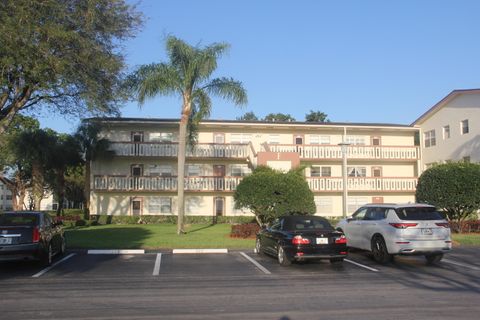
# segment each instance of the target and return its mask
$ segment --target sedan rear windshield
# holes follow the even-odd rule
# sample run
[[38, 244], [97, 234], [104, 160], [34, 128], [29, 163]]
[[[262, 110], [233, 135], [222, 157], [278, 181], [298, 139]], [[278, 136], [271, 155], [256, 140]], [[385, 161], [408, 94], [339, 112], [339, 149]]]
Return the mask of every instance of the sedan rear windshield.
[[25, 214], [0, 214], [0, 226], [33, 226], [37, 225], [38, 217], [37, 215]]
[[297, 217], [294, 219], [286, 219], [285, 222], [284, 230], [313, 230], [318, 229], [325, 230], [333, 230], [333, 228], [327, 220], [321, 218], [315, 217], [316, 218], [310, 217], [309, 218], [303, 217]]
[[404, 208], [400, 208], [396, 209], [397, 216], [402, 220], [442, 220], [443, 218], [441, 214], [433, 207], [406, 207]]

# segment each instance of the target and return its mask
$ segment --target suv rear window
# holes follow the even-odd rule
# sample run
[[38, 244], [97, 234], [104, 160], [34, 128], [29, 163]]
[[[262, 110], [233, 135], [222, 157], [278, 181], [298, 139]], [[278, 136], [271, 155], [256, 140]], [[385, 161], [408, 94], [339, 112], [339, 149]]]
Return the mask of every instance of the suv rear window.
[[38, 217], [37, 215], [25, 214], [0, 214], [0, 226], [33, 226], [37, 225]]
[[404, 208], [399, 208], [395, 210], [398, 217], [402, 220], [443, 220], [442, 216], [435, 208], [431, 207], [406, 207]]

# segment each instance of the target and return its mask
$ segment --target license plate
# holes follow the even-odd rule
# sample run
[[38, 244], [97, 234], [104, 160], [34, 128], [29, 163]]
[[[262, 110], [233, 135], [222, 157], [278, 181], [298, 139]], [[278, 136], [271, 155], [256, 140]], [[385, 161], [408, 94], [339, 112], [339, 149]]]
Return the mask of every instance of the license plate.
[[0, 244], [10, 244], [12, 243], [12, 239], [10, 238], [8, 238], [0, 237]]
[[423, 235], [432, 235], [432, 229], [428, 228], [424, 228], [420, 230], [423, 230], [421, 231]]
[[316, 243], [319, 244], [328, 244], [328, 238], [316, 238]]

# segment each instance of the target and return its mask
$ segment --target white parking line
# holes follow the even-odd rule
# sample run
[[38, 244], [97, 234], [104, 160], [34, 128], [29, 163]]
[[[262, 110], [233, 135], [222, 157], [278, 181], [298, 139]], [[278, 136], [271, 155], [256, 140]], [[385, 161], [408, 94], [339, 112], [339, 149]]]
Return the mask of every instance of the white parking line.
[[146, 250], [138, 249], [139, 250], [135, 249], [131, 250], [132, 249], [119, 249], [121, 250], [116, 249], [114, 250], [89, 250], [88, 249], [87, 254], [113, 254], [117, 255], [126, 254], [144, 254]]
[[252, 263], [259, 269], [266, 274], [271, 274], [271, 272], [260, 264], [255, 260], [243, 252], [240, 252], [241, 255]]
[[374, 272], [379, 272], [379, 270], [362, 264], [356, 262], [348, 259], [344, 259], [344, 261], [355, 265], [366, 269]]
[[56, 262], [50, 266], [44, 269], [31, 277], [36, 278], [37, 278], [41, 276], [49, 271], [59, 264], [67, 260], [76, 255], [76, 253], [72, 253], [62, 259]]
[[158, 253], [156, 259], [153, 272], [153, 276], [158, 276], [160, 272], [161, 258], [162, 254], [160, 253]]
[[228, 249], [173, 249], [172, 252], [172, 254], [188, 254], [211, 253], [228, 253]]
[[480, 268], [475, 266], [470, 265], [461, 263], [447, 259], [443, 259], [442, 262], [459, 266], [467, 268], [474, 270], [480, 270]]

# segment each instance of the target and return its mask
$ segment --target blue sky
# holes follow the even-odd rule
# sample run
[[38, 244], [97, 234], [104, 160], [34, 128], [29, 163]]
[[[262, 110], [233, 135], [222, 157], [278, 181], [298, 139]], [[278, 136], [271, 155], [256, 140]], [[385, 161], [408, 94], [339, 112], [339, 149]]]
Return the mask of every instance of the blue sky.
[[[263, 0], [222, 1], [218, 0], [176, 0], [166, 1], [144, 0], [138, 5], [148, 20], [138, 36], [124, 44], [129, 67], [147, 63], [166, 61], [164, 40], [167, 34], [175, 35], [191, 44], [209, 44], [213, 42], [228, 42], [231, 46], [229, 53], [221, 59], [215, 76], [230, 76], [242, 82], [248, 92], [249, 104], [241, 110], [228, 101], [214, 99], [211, 119], [233, 119], [250, 110], [261, 117], [272, 112], [288, 113], [301, 122], [310, 109], [326, 112], [331, 121], [348, 122], [372, 122], [408, 124], [454, 89], [480, 88], [480, 1], [412, 0], [383, 1], [363, 0], [299, 1]], [[136, 103], [127, 104], [122, 110], [123, 117], [179, 118], [181, 103], [180, 99], [160, 97], [147, 102], [140, 110]], [[70, 132], [77, 124], [77, 120], [52, 117], [41, 118], [42, 125], [63, 132]]]

